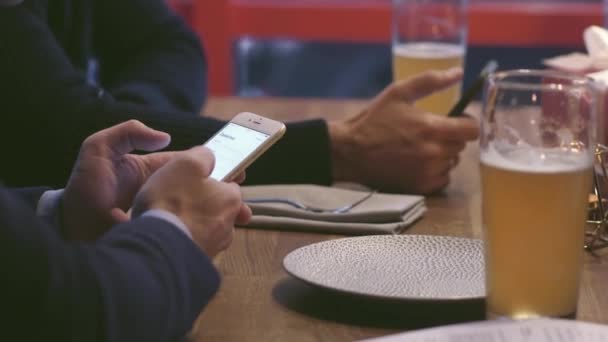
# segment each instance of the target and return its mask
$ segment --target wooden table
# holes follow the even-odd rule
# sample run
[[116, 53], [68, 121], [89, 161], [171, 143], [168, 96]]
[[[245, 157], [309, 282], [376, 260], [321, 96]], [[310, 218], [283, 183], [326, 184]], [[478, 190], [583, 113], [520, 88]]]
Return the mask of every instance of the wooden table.
[[[282, 267], [282, 260], [287, 253], [301, 246], [342, 236], [309, 233], [238, 229], [232, 247], [215, 260], [223, 278], [222, 287], [217, 295], [200, 316], [193, 333], [194, 341], [347, 341], [399, 332], [405, 330], [483, 318], [484, 307], [482, 300], [451, 304], [427, 304], [386, 302], [339, 294], [311, 287], [287, 275]], [[461, 164], [453, 171], [451, 184], [443, 195], [427, 199], [428, 213], [404, 233], [409, 234], [430, 234], [480, 238], [480, 201], [476, 155], [478, 150], [476, 144], [471, 144], [463, 154]], [[356, 113], [366, 104], [362, 101], [346, 100], [262, 99], [212, 98], [206, 108], [206, 114], [226, 119], [241, 111], [252, 111], [282, 120], [304, 119], [323, 116], [331, 120]], [[578, 320], [608, 323], [608, 278], [607, 259], [608, 251], [603, 251], [599, 257], [586, 256], [586, 260], [579, 304]]]

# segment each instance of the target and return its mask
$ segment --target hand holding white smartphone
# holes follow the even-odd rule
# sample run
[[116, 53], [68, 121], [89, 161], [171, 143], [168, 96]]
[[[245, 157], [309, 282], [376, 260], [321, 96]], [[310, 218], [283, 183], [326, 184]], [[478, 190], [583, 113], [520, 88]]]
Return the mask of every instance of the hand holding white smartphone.
[[217, 133], [203, 145], [208, 148], [214, 153], [215, 159], [215, 166], [210, 177], [220, 181], [229, 181], [242, 172], [271, 146], [283, 136], [286, 130], [285, 125], [281, 122], [269, 119], [253, 113], [245, 112], [238, 114]]

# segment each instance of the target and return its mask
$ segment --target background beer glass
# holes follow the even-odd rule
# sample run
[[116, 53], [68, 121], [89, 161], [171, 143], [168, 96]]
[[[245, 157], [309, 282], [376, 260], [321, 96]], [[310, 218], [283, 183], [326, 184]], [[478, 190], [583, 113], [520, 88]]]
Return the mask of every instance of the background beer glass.
[[[393, 0], [393, 35], [392, 44], [393, 66], [393, 77], [395, 81], [405, 79], [428, 70], [444, 70], [453, 67], [463, 67], [466, 47], [467, 22], [466, 18], [467, 0]], [[440, 114], [447, 114], [451, 106], [455, 104], [460, 95], [461, 83], [416, 102], [416, 106], [424, 110]]]
[[586, 78], [548, 71], [517, 70], [492, 74], [485, 84], [480, 149], [482, 188], [482, 217], [485, 245], [487, 308], [487, 318], [504, 317], [523, 319], [541, 316], [560, 317], [574, 317], [576, 313], [579, 283], [581, 274], [588, 195], [591, 189], [596, 122], [596, 90], [592, 81]]

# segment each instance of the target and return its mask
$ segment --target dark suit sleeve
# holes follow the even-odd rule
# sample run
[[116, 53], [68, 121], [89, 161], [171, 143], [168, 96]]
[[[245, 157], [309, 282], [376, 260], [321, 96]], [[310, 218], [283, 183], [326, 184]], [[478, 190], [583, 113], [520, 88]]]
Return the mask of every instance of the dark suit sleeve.
[[[137, 119], [154, 128], [169, 133], [173, 139], [169, 149], [180, 149], [189, 148], [203, 143], [226, 123], [214, 119], [164, 111], [156, 108], [118, 100], [101, 89], [86, 83], [83, 73], [74, 68], [43, 20], [34, 12], [23, 6], [0, 9], [0, 106], [3, 112], [3, 123], [0, 127], [0, 144], [5, 162], [0, 170], [0, 176], [11, 186], [25, 186], [33, 184], [44, 184], [55, 187], [63, 187], [76, 158], [80, 145], [85, 138], [98, 131], [130, 119]], [[255, 184], [271, 182], [328, 184], [332, 179], [329, 161], [329, 141], [326, 124], [323, 120], [313, 120], [307, 122], [290, 124], [284, 138], [249, 169], [248, 183]]]
[[19, 340], [31, 341], [176, 341], [189, 330], [200, 311], [218, 289], [219, 277], [209, 259], [181, 232], [170, 224], [155, 218], [141, 218], [114, 228], [94, 245], [67, 244], [57, 237], [54, 231], [36, 218], [30, 208], [4, 190], [0, 188], [0, 268], [3, 275], [0, 284], [0, 298], [3, 321], [3, 336], [20, 336]]
[[30, 188], [25, 188], [11, 189], [10, 191], [16, 196], [29, 205], [30, 208], [35, 211], [38, 205], [38, 203], [42, 195], [45, 191], [50, 190], [50, 188], [44, 187], [28, 187]]
[[94, 9], [94, 43], [100, 59], [102, 83], [118, 101], [126, 101], [143, 104], [152, 104], [159, 109], [183, 111], [198, 115], [203, 104], [206, 91], [206, 69], [204, 55], [197, 36], [189, 30], [181, 18], [170, 11], [164, 0], [96, 0]]

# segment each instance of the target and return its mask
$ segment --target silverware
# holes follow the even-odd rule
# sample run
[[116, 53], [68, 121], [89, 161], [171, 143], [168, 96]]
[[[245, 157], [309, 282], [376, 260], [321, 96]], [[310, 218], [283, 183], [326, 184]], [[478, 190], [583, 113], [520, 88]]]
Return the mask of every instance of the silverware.
[[345, 213], [349, 211], [371, 197], [376, 191], [375, 189], [364, 196], [360, 199], [348, 205], [336, 208], [322, 208], [304, 204], [296, 200], [285, 198], [276, 197], [276, 198], [268, 197], [270, 198], [251, 198], [244, 201], [247, 203], [277, 203], [286, 204], [299, 209], [316, 213], [330, 213], [334, 214]]

